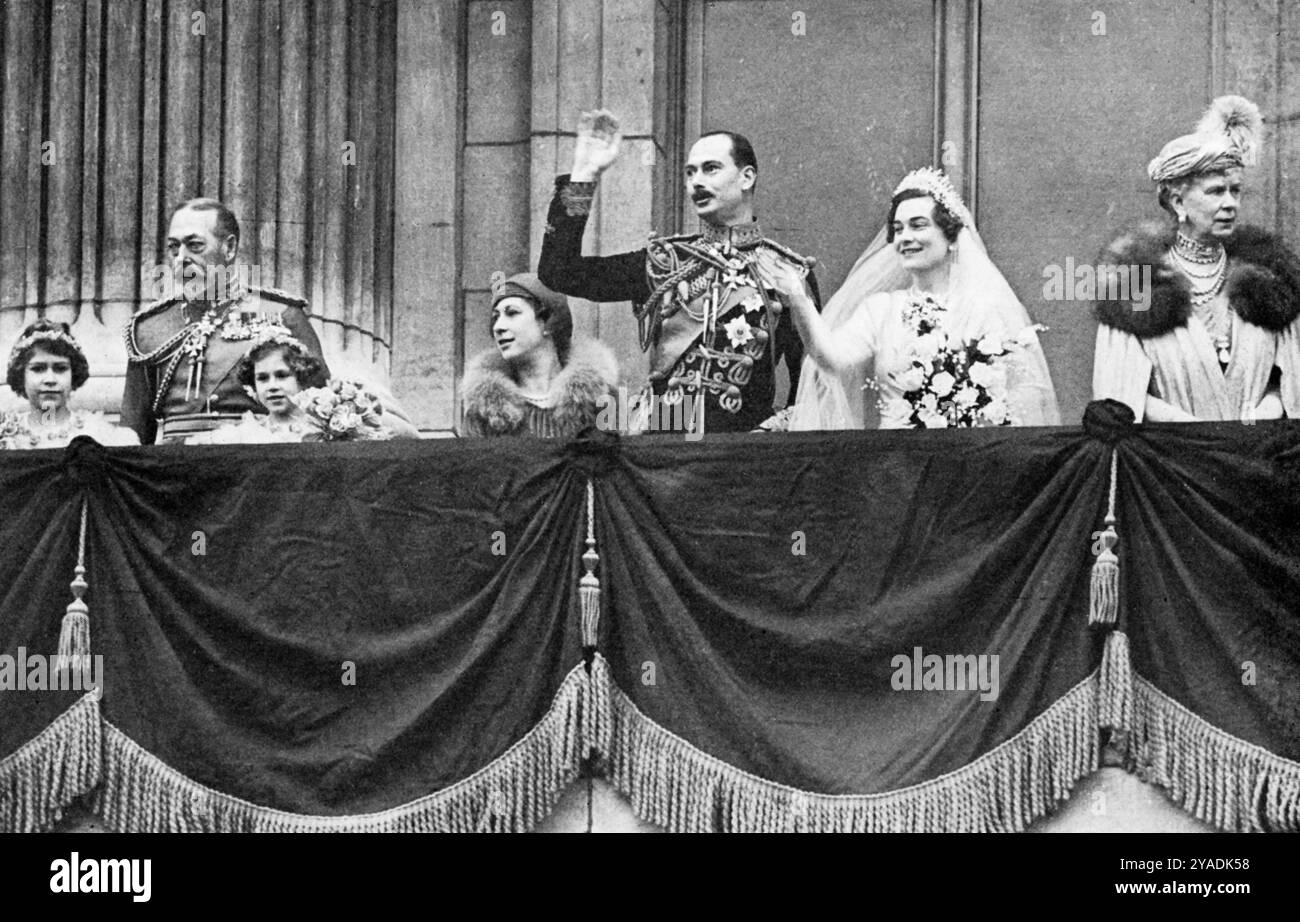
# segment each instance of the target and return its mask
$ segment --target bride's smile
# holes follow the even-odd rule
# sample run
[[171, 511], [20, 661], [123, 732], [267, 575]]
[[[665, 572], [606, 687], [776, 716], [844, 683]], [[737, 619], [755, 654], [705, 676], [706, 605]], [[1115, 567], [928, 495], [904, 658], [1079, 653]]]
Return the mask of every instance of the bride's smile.
[[[1059, 421], [1051, 379], [1029, 315], [987, 253], [970, 215], [948, 177], [928, 166], [909, 173], [895, 189], [887, 221], [822, 313], [807, 298], [791, 297], [790, 307], [812, 362], [804, 366], [790, 427], [793, 431], [864, 427], [872, 410], [863, 391], [872, 392], [881, 428], [937, 428], [1016, 425], [1057, 425]], [[1015, 363], [1002, 358], [1015, 349]]]
[[915, 274], [925, 273], [941, 264], [948, 254], [949, 241], [934, 219], [934, 199], [924, 197], [905, 200], [899, 203], [893, 222], [894, 245], [905, 268]]

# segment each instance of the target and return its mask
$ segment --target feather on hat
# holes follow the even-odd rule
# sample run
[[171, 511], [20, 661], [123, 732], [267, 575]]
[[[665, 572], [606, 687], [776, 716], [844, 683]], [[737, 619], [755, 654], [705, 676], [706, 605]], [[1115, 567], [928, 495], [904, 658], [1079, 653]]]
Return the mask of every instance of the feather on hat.
[[1216, 98], [1197, 124], [1195, 132], [1171, 140], [1148, 165], [1148, 174], [1153, 182], [1166, 182], [1200, 173], [1213, 172], [1254, 162], [1262, 126], [1262, 118], [1258, 106], [1244, 97], [1229, 95]]

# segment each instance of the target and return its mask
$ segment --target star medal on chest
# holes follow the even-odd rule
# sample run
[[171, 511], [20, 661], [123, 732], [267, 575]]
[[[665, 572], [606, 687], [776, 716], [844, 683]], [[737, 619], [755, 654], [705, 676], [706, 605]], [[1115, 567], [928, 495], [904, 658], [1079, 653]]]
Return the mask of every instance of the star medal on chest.
[[[716, 325], [720, 314], [725, 314], [728, 310], [724, 303], [732, 294], [743, 288], [757, 287], [750, 274], [750, 265], [748, 255], [737, 250], [729, 241], [713, 247], [721, 264], [713, 270], [712, 317], [708, 328], [713, 329]], [[745, 315], [753, 310], [753, 304], [762, 302], [760, 296], [752, 295], [742, 303], [743, 311], [723, 326], [733, 349], [741, 347], [753, 338]]]
[[723, 325], [732, 349], [742, 351], [754, 358], [761, 354], [767, 342], [769, 335], [763, 322], [763, 298], [760, 293], [754, 292], [740, 302], [738, 311], [734, 317]]
[[749, 261], [746, 253], [738, 250], [728, 241], [714, 248], [723, 266], [718, 271], [724, 297], [730, 294], [739, 288], [753, 285], [749, 272]]

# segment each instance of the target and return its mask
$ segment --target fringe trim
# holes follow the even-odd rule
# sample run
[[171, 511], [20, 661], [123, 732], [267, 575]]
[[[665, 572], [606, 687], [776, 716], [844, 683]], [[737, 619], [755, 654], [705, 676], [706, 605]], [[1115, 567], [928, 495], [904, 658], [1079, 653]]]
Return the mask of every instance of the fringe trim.
[[62, 819], [64, 809], [77, 799], [90, 792], [100, 781], [102, 738], [98, 691], [86, 694], [31, 740], [0, 761], [0, 833], [36, 832], [50, 829]]
[[591, 654], [591, 660], [587, 667], [589, 677], [583, 688], [583, 713], [581, 736], [584, 755], [599, 766], [610, 751], [614, 734], [614, 707], [611, 700], [611, 690], [616, 688], [608, 671], [607, 663], [601, 655], [593, 650]]
[[583, 755], [584, 709], [591, 706], [588, 675], [581, 664], [568, 673], [544, 718], [499, 758], [456, 784], [406, 804], [376, 813], [342, 816], [296, 814], [258, 805], [195, 782], [160, 760], [105, 720], [104, 783], [96, 793], [93, 808], [111, 829], [127, 832], [526, 832], [548, 816], [562, 793], [579, 775]]
[[1122, 734], [1130, 732], [1133, 721], [1133, 679], [1127, 635], [1121, 631], [1113, 631], [1107, 634], [1099, 674], [1100, 689], [1099, 702], [1099, 725]]
[[1098, 769], [1100, 753], [1097, 716], [1098, 680], [1094, 671], [1029, 723], [1019, 734], [963, 768], [912, 787], [871, 795], [828, 795], [799, 790], [749, 774], [708, 754], [646, 717], [614, 683], [606, 661], [598, 653], [593, 664], [593, 682], [609, 687], [610, 726], [604, 744], [609, 779], [630, 801], [638, 817], [674, 832], [726, 831], [733, 832], [1019, 832], [1068, 797], [1075, 783]]
[[1098, 728], [1125, 729], [1126, 749], [1140, 778], [1162, 788], [1186, 813], [1226, 831], [1300, 831], [1300, 765], [1216, 728], [1130, 670], [1126, 635], [1115, 631], [1108, 638], [1101, 668], [1062, 696], [1011, 739], [963, 768], [912, 787], [873, 795], [828, 795], [803, 791], [754, 776], [706, 753], [647, 718], [615, 684], [606, 660], [596, 653], [589, 677], [581, 664], [568, 673], [544, 718], [500, 758], [447, 789], [384, 812], [351, 816], [311, 816], [266, 808], [195, 783], [162, 762], [101, 717], [97, 692], [87, 693], [32, 740], [0, 761], [0, 833], [44, 831], [59, 823], [68, 804], [93, 791], [93, 808], [110, 827], [123, 831], [526, 831], [544, 820], [589, 755], [603, 757], [606, 777], [629, 799], [638, 817], [672, 831], [756, 831], [879, 832], [1020, 831], [1068, 797], [1076, 782], [1099, 768]]
[[1300, 832], [1300, 762], [1291, 761], [1212, 726], [1140, 676], [1134, 674], [1134, 714], [1132, 748], [1139, 778], [1162, 787], [1177, 804], [1196, 818], [1230, 832], [1267, 831]]

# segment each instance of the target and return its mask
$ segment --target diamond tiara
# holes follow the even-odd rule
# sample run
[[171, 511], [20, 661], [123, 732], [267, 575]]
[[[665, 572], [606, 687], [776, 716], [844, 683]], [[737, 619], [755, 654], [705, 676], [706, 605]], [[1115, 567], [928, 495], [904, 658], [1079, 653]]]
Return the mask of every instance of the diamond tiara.
[[893, 192], [895, 196], [904, 191], [911, 190], [921, 191], [931, 196], [955, 217], [965, 223], [966, 210], [950, 179], [943, 171], [930, 167], [923, 167], [908, 173]]
[[270, 344], [276, 344], [289, 346], [309, 354], [309, 351], [301, 341], [292, 335], [288, 327], [276, 322], [267, 322], [255, 336], [250, 346], [250, 351], [254, 348]]

